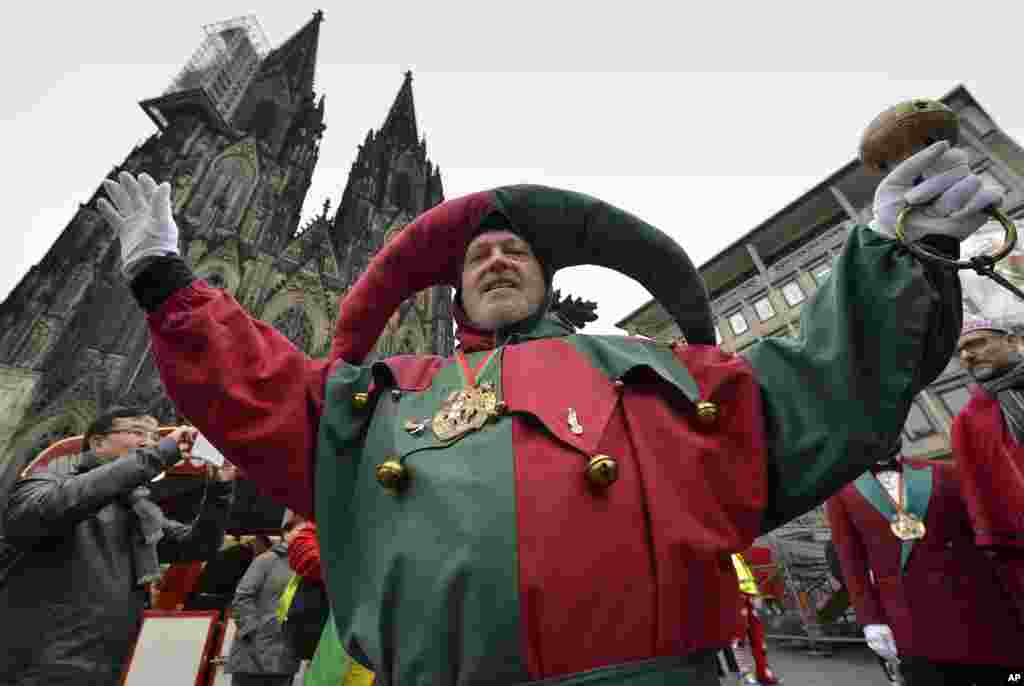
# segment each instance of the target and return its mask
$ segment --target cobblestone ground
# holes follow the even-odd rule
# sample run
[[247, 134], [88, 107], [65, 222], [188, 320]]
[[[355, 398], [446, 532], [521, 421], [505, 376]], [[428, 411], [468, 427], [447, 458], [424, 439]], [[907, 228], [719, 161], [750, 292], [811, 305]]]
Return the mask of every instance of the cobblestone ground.
[[[783, 686], [889, 686], [889, 682], [878, 660], [864, 644], [834, 644], [830, 655], [826, 656], [810, 653], [804, 643], [793, 643], [777, 641], [769, 641], [767, 649], [770, 667], [782, 680]], [[724, 685], [734, 686], [736, 679], [725, 678], [720, 682]]]

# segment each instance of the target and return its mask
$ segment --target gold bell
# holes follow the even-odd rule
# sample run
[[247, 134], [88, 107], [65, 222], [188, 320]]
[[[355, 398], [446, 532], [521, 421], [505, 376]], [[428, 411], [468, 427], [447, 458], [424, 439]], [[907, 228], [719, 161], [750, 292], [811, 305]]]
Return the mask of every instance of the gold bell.
[[366, 393], [356, 393], [352, 395], [352, 404], [353, 408], [357, 410], [361, 410], [365, 408], [368, 404], [369, 400], [369, 395]]
[[696, 402], [696, 411], [698, 420], [705, 425], [713, 424], [717, 420], [720, 413], [720, 409], [718, 404], [712, 401], [705, 400]]
[[407, 468], [398, 461], [393, 459], [384, 462], [376, 467], [376, 477], [378, 481], [384, 489], [393, 494], [397, 494], [402, 491], [409, 479], [409, 474]]
[[591, 457], [586, 468], [585, 475], [588, 483], [595, 488], [603, 489], [607, 488], [618, 479], [618, 465], [616, 460], [606, 455], [599, 455]]

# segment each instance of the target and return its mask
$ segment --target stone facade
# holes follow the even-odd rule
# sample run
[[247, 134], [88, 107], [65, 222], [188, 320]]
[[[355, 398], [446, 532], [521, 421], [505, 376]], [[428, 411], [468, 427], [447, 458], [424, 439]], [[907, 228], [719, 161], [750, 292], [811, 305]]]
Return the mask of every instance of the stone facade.
[[[161, 130], [133, 150], [109, 175], [145, 172], [173, 186], [172, 208], [181, 233], [182, 253], [196, 274], [231, 293], [251, 314], [273, 325], [311, 357], [328, 353], [339, 299], [386, 240], [418, 214], [444, 199], [439, 170], [426, 158], [426, 143], [417, 137], [411, 73], [407, 73], [382, 128], [367, 135], [336, 213], [326, 201], [319, 215], [300, 226], [300, 214], [318, 158], [324, 126], [325, 100], [314, 93], [313, 80], [322, 14], [318, 11], [310, 22], [262, 59], [255, 74], [246, 74], [245, 92], [229, 120], [206, 105], [210, 97], [199, 89], [172, 93], [140, 103]], [[102, 185], [79, 209], [41, 262], [33, 267], [0, 306], [0, 405], [5, 409], [0, 425], [0, 493], [4, 493], [25, 463], [56, 439], [82, 433], [99, 411], [112, 404], [142, 405], [165, 423], [182, 420], [163, 390], [151, 356], [144, 319], [119, 271], [119, 244], [94, 204], [102, 192]], [[449, 288], [420, 293], [397, 313], [375, 352], [450, 352], [453, 344]]]

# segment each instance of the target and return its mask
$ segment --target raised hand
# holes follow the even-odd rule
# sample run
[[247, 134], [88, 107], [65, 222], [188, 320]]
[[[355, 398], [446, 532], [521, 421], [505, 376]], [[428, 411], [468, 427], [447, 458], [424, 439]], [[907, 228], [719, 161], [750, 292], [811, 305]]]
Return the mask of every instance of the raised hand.
[[967, 151], [951, 147], [947, 141], [940, 141], [917, 153], [903, 162], [884, 178], [876, 191], [873, 208], [875, 216], [872, 226], [875, 230], [891, 237], [896, 237], [895, 228], [898, 214], [909, 205], [921, 207], [918, 211], [911, 212], [905, 221], [905, 240], [913, 242], [928, 235], [946, 235], [961, 241], [976, 231], [991, 219], [985, 210], [1000, 205], [1003, 193], [983, 185], [980, 177], [970, 171]]
[[145, 265], [149, 259], [170, 254], [179, 254], [178, 241], [179, 230], [172, 216], [170, 205], [171, 187], [166, 181], [158, 185], [147, 173], [140, 174], [137, 179], [128, 172], [120, 172], [118, 182], [108, 179], [103, 182], [108, 195], [113, 204], [106, 198], [99, 198], [98, 205], [100, 212], [119, 236], [121, 243], [122, 271], [128, 279], [133, 278]]

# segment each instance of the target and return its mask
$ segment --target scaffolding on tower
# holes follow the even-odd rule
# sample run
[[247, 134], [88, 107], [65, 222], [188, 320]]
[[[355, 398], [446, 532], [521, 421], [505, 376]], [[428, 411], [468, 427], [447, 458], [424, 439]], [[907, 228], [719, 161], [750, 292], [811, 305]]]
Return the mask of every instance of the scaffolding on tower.
[[263, 60], [271, 50], [269, 41], [256, 15], [247, 15], [203, 26], [205, 38], [165, 91], [164, 96], [200, 89], [210, 98], [224, 121], [230, 122], [248, 86]]

